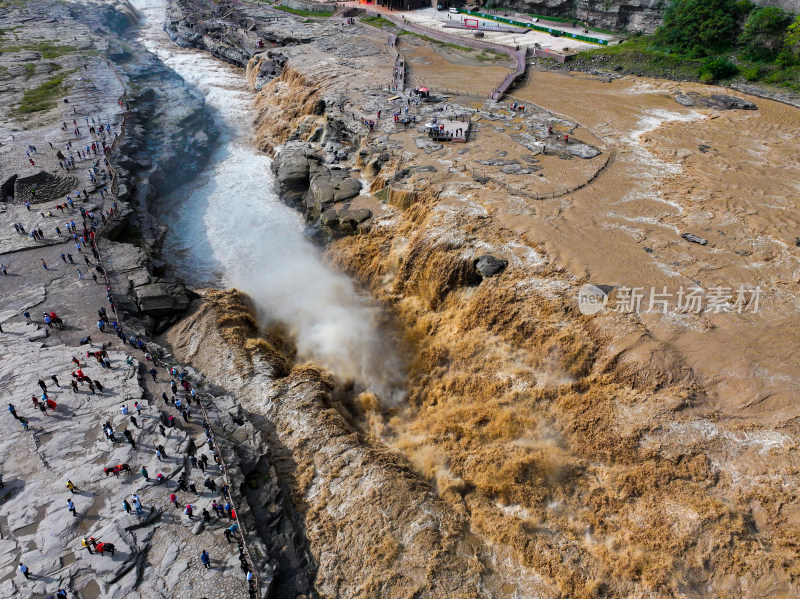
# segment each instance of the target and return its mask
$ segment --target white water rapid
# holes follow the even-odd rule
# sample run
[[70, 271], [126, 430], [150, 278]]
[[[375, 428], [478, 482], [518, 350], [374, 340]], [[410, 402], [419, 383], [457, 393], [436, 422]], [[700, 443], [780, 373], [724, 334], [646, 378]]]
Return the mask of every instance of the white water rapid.
[[165, 3], [161, 0], [136, 0], [132, 4], [146, 16], [139, 35], [145, 47], [202, 93], [221, 133], [207, 167], [192, 181], [161, 201], [157, 217], [170, 226], [164, 256], [180, 273], [191, 286], [236, 287], [253, 297], [266, 319], [285, 323], [295, 336], [299, 357], [327, 366], [342, 380], [353, 380], [376, 392], [384, 402], [397, 401], [395, 382], [400, 379], [401, 363], [382, 338], [377, 324], [379, 310], [357, 294], [348, 278], [324, 266], [318, 250], [302, 236], [303, 218], [281, 202], [274, 192], [270, 158], [257, 151], [252, 142], [252, 92], [248, 90], [242, 71], [198, 50], [182, 49], [170, 41], [163, 29]]

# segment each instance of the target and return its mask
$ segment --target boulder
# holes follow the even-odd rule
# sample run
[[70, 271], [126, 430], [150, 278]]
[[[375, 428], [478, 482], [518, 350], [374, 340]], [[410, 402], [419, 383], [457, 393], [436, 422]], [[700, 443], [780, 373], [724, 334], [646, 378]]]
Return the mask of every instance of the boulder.
[[170, 286], [160, 283], [152, 283], [135, 288], [134, 292], [139, 310], [147, 315], [155, 317], [166, 316], [183, 311], [189, 306], [189, 300], [186, 294], [178, 286]]
[[355, 209], [353, 210], [343, 210], [338, 213], [339, 222], [343, 227], [347, 225], [352, 226], [354, 229], [358, 224], [362, 223], [372, 217], [372, 212], [368, 209]]
[[491, 277], [503, 271], [508, 266], [508, 261], [506, 260], [496, 258], [490, 255], [484, 255], [477, 258], [474, 264], [476, 272], [482, 277], [485, 278]]
[[357, 179], [350, 177], [342, 179], [335, 185], [334, 192], [334, 200], [337, 202], [345, 200], [359, 195], [361, 191], [361, 182]]
[[683, 106], [690, 107], [694, 106], [695, 103], [692, 97], [686, 94], [679, 94], [674, 97], [675, 101]]
[[570, 154], [579, 158], [585, 159], [589, 159], [601, 154], [601, 151], [595, 147], [584, 143], [566, 144], [566, 151]]
[[310, 161], [303, 147], [294, 145], [288, 145], [277, 156], [273, 166], [278, 184], [281, 192], [286, 200], [297, 200], [309, 189], [309, 173]]
[[330, 209], [323, 212], [320, 216], [320, 222], [325, 226], [331, 226], [335, 227], [338, 226], [339, 220], [339, 214], [336, 210]]
[[732, 96], [721, 94], [712, 94], [709, 101], [709, 106], [722, 110], [757, 110], [757, 106], [753, 103], [743, 99]]
[[333, 203], [335, 190], [334, 185], [328, 173], [321, 173], [312, 180], [309, 187], [312, 197], [313, 205], [317, 210], [322, 211], [324, 206], [328, 205]]
[[361, 182], [357, 179], [350, 177], [347, 170], [334, 170], [322, 169], [313, 176], [309, 189], [311, 193], [311, 206], [322, 213], [325, 207], [331, 204], [349, 199], [360, 194], [361, 190]]
[[680, 236], [690, 242], [699, 244], [704, 246], [708, 244], [708, 240], [689, 233], [685, 233]]

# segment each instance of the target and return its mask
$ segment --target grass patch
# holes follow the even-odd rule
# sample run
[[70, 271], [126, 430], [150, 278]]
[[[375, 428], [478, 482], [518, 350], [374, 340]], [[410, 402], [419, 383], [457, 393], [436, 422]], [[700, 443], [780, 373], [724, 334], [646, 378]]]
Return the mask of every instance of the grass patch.
[[43, 59], [54, 59], [69, 53], [76, 51], [75, 47], [67, 45], [60, 45], [52, 44], [43, 40], [42, 42], [32, 43], [23, 45], [5, 46], [0, 46], [0, 53], [5, 53], [18, 52], [24, 50], [33, 51], [39, 53]]
[[17, 111], [24, 114], [48, 110], [54, 107], [58, 99], [65, 94], [66, 89], [63, 85], [64, 80], [72, 71], [54, 77], [46, 81], [37, 87], [24, 92], [22, 101]]
[[26, 78], [30, 79], [35, 73], [36, 67], [36, 65], [32, 63], [27, 63], [24, 65], [26, 73]]
[[603, 58], [604, 66], [608, 68], [621, 67], [626, 70], [635, 73], [649, 74], [653, 76], [697, 80], [705, 62], [701, 60], [667, 52], [652, 46], [649, 37], [642, 36], [629, 40], [624, 43], [578, 53], [574, 61], [589, 61], [598, 56]]
[[326, 18], [332, 16], [334, 13], [334, 11], [312, 11], [299, 9], [295, 9], [287, 6], [281, 5], [277, 5], [272, 8], [298, 16], [307, 17], [315, 17]]
[[504, 54], [492, 49], [487, 50], [483, 50], [474, 57], [479, 61], [496, 61], [506, 56]]
[[44, 41], [33, 44], [29, 44], [25, 46], [25, 49], [34, 51], [40, 53], [43, 59], [54, 59], [77, 50], [75, 47], [67, 45], [59, 45]]
[[380, 16], [365, 16], [360, 18], [361, 21], [371, 25], [379, 28], [388, 29], [396, 27], [394, 23]]

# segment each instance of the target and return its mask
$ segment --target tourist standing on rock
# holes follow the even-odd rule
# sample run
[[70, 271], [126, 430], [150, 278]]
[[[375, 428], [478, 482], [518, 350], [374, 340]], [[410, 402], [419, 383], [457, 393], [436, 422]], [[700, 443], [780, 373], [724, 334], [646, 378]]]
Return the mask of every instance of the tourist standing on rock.
[[150, 481], [148, 472], [145, 466], [142, 466], [141, 469], [141, 473], [145, 480], [148, 482]]
[[210, 557], [207, 551], [207, 550], [204, 549], [200, 557], [202, 563], [205, 568], [208, 569], [210, 568]]
[[177, 497], [175, 493], [171, 493], [169, 496], [170, 501], [176, 509], [179, 508]]
[[188, 517], [189, 521], [193, 519], [193, 507], [191, 504], [187, 504], [185, 508], [185, 513]]
[[8, 405], [8, 410], [11, 415], [16, 419], [19, 420], [19, 416], [17, 415], [16, 410], [14, 404], [10, 403]]
[[66, 485], [66, 486], [71, 493], [74, 494], [75, 492], [75, 488], [76, 488], [74, 484], [71, 480], [68, 479]]
[[77, 517], [76, 509], [74, 503], [71, 499], [67, 499], [67, 504], [69, 511], [74, 515], [72, 516]]
[[126, 512], [126, 513], [130, 514], [131, 512], [131, 506], [127, 500], [123, 500], [123, 507]]
[[123, 432], [124, 435], [129, 442], [133, 449], [136, 449], [136, 445], [131, 432], [127, 429], [126, 428]]
[[137, 494], [134, 494], [132, 497], [133, 501], [133, 505], [136, 510], [137, 514], [140, 515], [143, 513], [143, 509], [141, 503], [141, 502]]
[[84, 537], [81, 542], [82, 546], [87, 549], [87, 551], [91, 554], [95, 553], [93, 552], [91, 544], [88, 538]]
[[57, 378], [57, 375], [53, 374], [52, 373], [51, 378], [56, 386], [60, 389], [60, 385]]
[[19, 566], [18, 567], [19, 571], [23, 574], [26, 579], [29, 579], [30, 575], [30, 573], [29, 569], [23, 562], [19, 562]]
[[195, 482], [193, 480], [189, 482], [189, 489], [196, 495], [198, 494]]
[[154, 368], [153, 368], [148, 372], [151, 374], [153, 381], [156, 381], [157, 379], [157, 370]]

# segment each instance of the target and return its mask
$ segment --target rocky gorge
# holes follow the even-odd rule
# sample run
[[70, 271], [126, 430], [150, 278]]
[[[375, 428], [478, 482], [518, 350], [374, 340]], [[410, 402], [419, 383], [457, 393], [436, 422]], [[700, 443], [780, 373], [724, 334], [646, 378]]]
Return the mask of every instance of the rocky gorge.
[[[314, 288], [294, 296], [289, 310], [234, 289], [185, 289], [174, 276], [176, 256], [163, 252], [166, 228], [151, 215], [173, 187], [187, 189], [215, 143], [200, 92], [184, 84], [128, 38], [109, 46], [133, 101], [118, 149], [118, 201], [123, 214], [100, 244], [126, 328], [147, 337], [165, 331], [150, 351], [182, 367], [207, 401], [264, 596], [309, 597], [613, 597], [790, 596], [796, 592], [795, 416], [778, 382], [795, 380], [778, 359], [753, 371], [771, 391], [755, 396], [713, 366], [716, 358], [746, 369], [747, 361], [721, 352], [727, 331], [747, 331], [748, 323], [707, 315], [677, 315], [682, 336], [651, 317], [613, 312], [592, 317], [578, 310], [578, 288], [612, 262], [616, 272], [648, 273], [692, 269], [695, 263], [668, 238], [636, 230], [644, 201], [675, 202], [694, 193], [681, 188], [694, 160], [708, 179], [684, 185], [715, 190], [702, 204], [711, 213], [724, 194], [713, 177], [718, 159], [727, 179], [740, 169], [717, 126], [748, 134], [793, 119], [792, 113], [706, 88], [627, 79], [539, 74], [508, 103], [488, 103], [483, 96], [433, 90], [434, 101], [416, 104], [411, 95], [387, 90], [397, 51], [407, 58], [412, 84], [428, 83], [450, 71], [501, 74], [507, 69], [409, 35], [390, 47], [385, 32], [339, 19], [293, 18], [262, 4], [174, 0], [167, 5], [165, 30], [179, 46], [204, 51], [235, 65], [252, 95], [253, 144], [271, 159], [270, 173], [257, 173], [261, 182], [274, 178], [280, 200], [303, 216], [305, 235], [323, 249], [326, 262], [356, 282], [365, 309], [349, 320], [337, 304], [311, 303]], [[7, 552], [6, 569], [24, 546], [23, 559], [58, 575], [85, 596], [173, 596], [177, 593], [243, 597], [233, 552], [216, 572], [193, 576], [199, 550], [222, 532], [217, 521], [205, 528], [171, 516], [168, 501], [141, 483], [154, 508], [144, 522], [130, 523], [104, 503], [93, 510], [125, 548], [119, 563], [101, 569], [67, 556], [77, 533], [68, 528], [56, 544], [29, 528], [36, 515], [29, 509]], [[708, 226], [689, 206], [669, 232], [691, 226], [704, 251], [742, 261], [756, 253], [765, 273], [793, 260], [779, 249], [727, 247], [759, 236], [730, 230], [730, 218]], [[339, 357], [368, 356], [351, 370], [307, 350], [298, 322], [287, 318], [303, 304], [334, 315], [357, 334], [330, 341]], [[121, 350], [113, 395], [92, 409], [116, 411], [118, 402], [141, 395], [157, 408], [164, 378], [149, 383], [146, 366], [127, 365]], [[191, 427], [170, 438], [166, 453], [178, 456], [169, 477], [185, 481], [204, 435]], [[8, 352], [31, 348], [61, 365], [82, 333], [76, 327], [58, 348], [17, 322], [24, 334]], [[432, 142], [422, 125], [435, 117], [469, 123], [471, 139], [462, 145]], [[33, 435], [43, 462], [55, 462], [59, 439], [43, 429]], [[701, 146], [676, 143], [685, 122], [709, 128]], [[78, 428], [97, 465], [112, 459], [91, 437], [80, 413]], [[707, 332], [701, 361], [682, 340], [700, 330]], [[44, 301], [3, 291], [15, 313]], [[13, 379], [6, 390], [20, 403], [32, 380]], [[267, 258], [266, 287], [289, 286]], [[642, 266], [642, 254], [658, 259], [675, 251], [668, 268]], [[19, 482], [4, 500], [10, 511], [25, 500]], [[24, 205], [14, 201], [6, 217], [27, 218]], [[45, 276], [32, 252], [25, 268]], [[751, 272], [720, 262], [715, 272]], [[393, 120], [393, 114], [417, 116], [410, 126]], [[55, 581], [41, 580], [36, 592], [52, 592]], [[691, 276], [710, 285], [709, 274], [698, 267]], [[238, 197], [214, 198], [232, 211]], [[7, 576], [2, 582], [11, 594], [21, 587]], [[252, 252], [276, 249], [257, 239]], [[7, 456], [20, 443], [12, 436], [4, 448]], [[60, 295], [68, 306], [76, 281]], [[135, 459], [115, 446], [114, 459]], [[54, 299], [58, 285], [42, 287]]]

